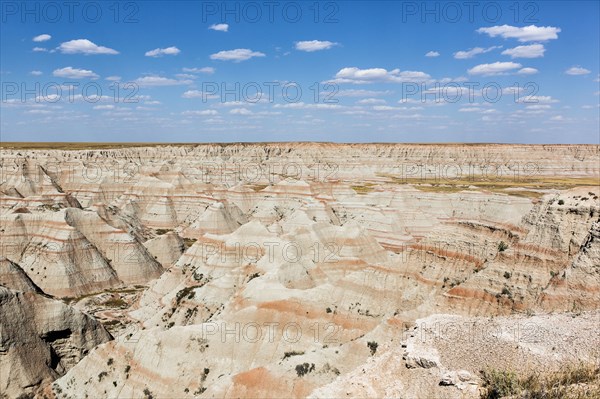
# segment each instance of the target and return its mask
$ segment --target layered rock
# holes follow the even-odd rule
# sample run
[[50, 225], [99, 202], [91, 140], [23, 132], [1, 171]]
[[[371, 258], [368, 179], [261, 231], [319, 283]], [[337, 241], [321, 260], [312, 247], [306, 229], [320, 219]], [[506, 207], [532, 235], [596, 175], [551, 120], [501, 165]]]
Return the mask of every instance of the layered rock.
[[[468, 354], [459, 359], [452, 348], [431, 342], [421, 343], [410, 337], [415, 322], [480, 323], [492, 315], [506, 325], [526, 315], [569, 310], [582, 330], [560, 335], [560, 327], [569, 318], [527, 319], [557, 325], [551, 339], [562, 340], [589, 335], [600, 303], [600, 146], [420, 145], [341, 145], [309, 143], [281, 144], [186, 145], [79, 151], [3, 151], [0, 203], [0, 247], [6, 259], [0, 262], [0, 282], [32, 293], [36, 286], [48, 295], [75, 297], [75, 307], [89, 311], [116, 331], [119, 339], [98, 347], [45, 392], [76, 397], [307, 397], [353, 396], [466, 397], [478, 394], [479, 370], [490, 363], [458, 340]], [[518, 359], [528, 359], [534, 364], [559, 364], [557, 355], [547, 356], [549, 339], [530, 347], [507, 339], [490, 347], [511, 368], [518, 368]], [[502, 354], [501, 347], [514, 344], [519, 347]], [[588, 355], [587, 346], [569, 348]]]
[[46, 384], [63, 375], [83, 358], [91, 350], [98, 345], [111, 339], [110, 334], [94, 319], [58, 301], [40, 295], [31, 290], [24, 292], [11, 290], [0, 286], [0, 370], [0, 391], [12, 398], [25, 393], [32, 394], [38, 392]]

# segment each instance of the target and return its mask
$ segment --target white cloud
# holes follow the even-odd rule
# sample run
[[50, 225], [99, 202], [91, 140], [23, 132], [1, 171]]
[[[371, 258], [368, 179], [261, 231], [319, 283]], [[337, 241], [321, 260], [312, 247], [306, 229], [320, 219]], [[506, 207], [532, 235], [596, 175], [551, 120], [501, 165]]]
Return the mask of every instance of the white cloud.
[[566, 74], [571, 75], [585, 75], [590, 73], [591, 71], [587, 69], [583, 68], [579, 66], [574, 66], [565, 71]]
[[212, 74], [215, 72], [215, 68], [211, 67], [205, 67], [201, 68], [182, 68], [183, 73], [184, 72], [191, 73], [199, 73]]
[[486, 48], [476, 47], [466, 51], [459, 51], [455, 53], [454, 54], [454, 58], [457, 59], [468, 59], [473, 57], [476, 55], [486, 53], [502, 47], [503, 46], [491, 46], [493, 47]]
[[437, 57], [441, 54], [439, 52], [435, 51], [430, 51], [425, 54], [426, 57]]
[[35, 36], [32, 40], [35, 42], [43, 42], [51, 39], [52, 36], [48, 34], [40, 34], [42, 35]]
[[528, 75], [535, 74], [539, 72], [536, 68], [527, 67], [519, 70], [517, 73], [521, 75]]
[[526, 109], [531, 110], [541, 110], [550, 109], [551, 107], [550, 105], [546, 104], [537, 104], [533, 105], [529, 105], [525, 107]]
[[545, 49], [542, 44], [534, 44], [530, 45], [518, 46], [517, 47], [505, 50], [501, 53], [504, 55], [509, 55], [513, 58], [536, 58], [544, 56]]
[[252, 106], [255, 104], [250, 102], [244, 101], [226, 101], [218, 104], [218, 106], [225, 107], [237, 107]]
[[529, 96], [524, 96], [519, 98], [518, 102], [525, 103], [542, 103], [544, 104], [557, 103], [560, 101], [549, 96], [543, 96], [527, 95]]
[[41, 71], [37, 70], [34, 70], [29, 73], [34, 76], [39, 76], [43, 74]]
[[369, 99], [363, 99], [358, 101], [357, 103], [360, 104], [369, 104], [367, 105], [376, 104], [385, 104], [386, 102], [385, 100], [381, 99], [371, 98], [367, 98]]
[[234, 108], [229, 111], [230, 114], [241, 115], [251, 115], [252, 113], [253, 112], [245, 108]]
[[485, 33], [492, 37], [499, 36], [506, 39], [511, 38], [517, 39], [521, 42], [534, 41], [544, 41], [558, 38], [557, 33], [561, 32], [560, 28], [550, 26], [540, 27], [533, 25], [522, 27], [517, 27], [506, 25], [500, 26], [478, 28], [477, 33]]
[[256, 52], [249, 49], [235, 49], [233, 50], [221, 51], [217, 53], [210, 55], [210, 59], [215, 60], [230, 61], [239, 62], [247, 60], [254, 57], [263, 57], [266, 55], [261, 52]]
[[368, 97], [383, 96], [388, 95], [394, 92], [388, 90], [384, 91], [367, 90], [361, 89], [348, 89], [344, 90], [340, 90], [335, 96], [342, 97]]
[[228, 32], [229, 25], [224, 23], [220, 24], [215, 24], [211, 25], [208, 29], [218, 31], [224, 32]]
[[362, 84], [378, 82], [398, 82], [421, 81], [429, 79], [431, 75], [418, 71], [401, 71], [398, 69], [387, 71], [386, 69], [380, 68], [361, 69], [354, 67], [347, 67], [341, 69], [335, 76], [334, 83], [347, 83]]
[[69, 66], [61, 69], [57, 69], [53, 71], [53, 75], [57, 77], [69, 78], [74, 79], [83, 79], [87, 78], [92, 79], [96, 79], [99, 77], [97, 74], [90, 70], [79, 69], [73, 68]]
[[327, 41], [311, 40], [313, 41], [299, 41], [295, 43], [295, 48], [300, 51], [311, 52], [329, 49], [339, 44], [338, 43]]
[[558, 116], [551, 117], [550, 120], [551, 121], [563, 121], [565, 120], [563, 116], [562, 115], [558, 115]]
[[190, 74], [176, 74], [175, 77], [177, 77], [179, 79], [196, 79], [197, 77], [196, 75]]
[[182, 115], [189, 116], [213, 116], [218, 114], [219, 113], [215, 110], [193, 110], [189, 111], [186, 111], [182, 112]]
[[48, 52], [48, 49], [40, 47], [34, 47], [32, 50], [32, 51], [37, 52]]
[[164, 55], [176, 55], [180, 53], [180, 51], [177, 47], [171, 46], [172, 47], [162, 48], [157, 48], [153, 50], [145, 52], [145, 56], [150, 57], [161, 57]]
[[485, 64], [481, 64], [476, 66], [472, 68], [467, 71], [470, 75], [482, 75], [486, 76], [504, 74], [508, 72], [511, 72], [515, 69], [521, 68], [522, 65], [517, 63], [511, 62], [494, 62], [496, 63]]
[[115, 106], [111, 104], [108, 104], [104, 105], [98, 105], [93, 107], [94, 110], [111, 110], [115, 108]]
[[377, 105], [372, 107], [374, 111], [389, 111], [398, 110], [399, 108], [391, 106], [385, 105]]
[[134, 81], [141, 87], [169, 86], [189, 84], [193, 83], [189, 80], [177, 80], [169, 78], [158, 76], [147, 76], [141, 77]]
[[192, 99], [193, 98], [200, 98], [204, 97], [205, 98], [218, 98], [218, 96], [213, 94], [203, 93], [202, 91], [198, 90], [188, 90], [182, 94], [182, 98]]
[[294, 102], [296, 103], [276, 104], [274, 106], [275, 108], [279, 108], [302, 109], [337, 109], [342, 108], [341, 106], [336, 104], [316, 103], [311, 103], [307, 104], [303, 102]]
[[84, 54], [88, 55], [99, 54], [119, 54], [119, 52], [113, 49], [97, 45], [89, 40], [85, 39], [78, 39], [62, 43], [58, 48], [58, 50], [65, 54]]
[[105, 80], [110, 81], [121, 81], [122, 78], [119, 76], [109, 76], [105, 78]]
[[48, 110], [34, 109], [32, 110], [25, 111], [27, 112], [25, 113], [32, 114], [49, 114], [52, 112]]

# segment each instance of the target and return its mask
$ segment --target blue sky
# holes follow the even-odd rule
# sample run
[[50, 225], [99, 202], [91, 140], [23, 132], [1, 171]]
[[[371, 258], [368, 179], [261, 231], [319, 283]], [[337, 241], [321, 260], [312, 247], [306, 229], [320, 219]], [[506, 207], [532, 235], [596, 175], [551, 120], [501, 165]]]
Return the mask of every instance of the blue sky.
[[600, 143], [599, 99], [600, 1], [493, 2], [461, 2], [361, 1], [335, 2], [234, 2], [168, 1], [81, 2], [70, 9], [66, 2], [2, 2], [0, 130], [2, 141], [138, 141], [193, 142], [270, 141]]

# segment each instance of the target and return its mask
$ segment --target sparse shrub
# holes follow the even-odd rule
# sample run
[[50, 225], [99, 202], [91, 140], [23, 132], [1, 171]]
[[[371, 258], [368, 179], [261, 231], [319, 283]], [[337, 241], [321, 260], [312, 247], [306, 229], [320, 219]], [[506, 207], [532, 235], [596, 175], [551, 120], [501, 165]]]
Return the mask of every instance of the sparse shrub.
[[118, 308], [125, 307], [127, 306], [127, 302], [120, 298], [111, 298], [102, 304], [108, 307], [113, 307]]
[[511, 277], [511, 273], [507, 271], [506, 271], [503, 276], [505, 277], [503, 278], [510, 279]]
[[482, 375], [483, 385], [486, 389], [486, 392], [482, 394], [482, 399], [497, 399], [516, 394], [519, 392], [519, 383], [515, 373], [506, 371], [490, 370], [485, 370], [481, 372]]
[[560, 199], [558, 202], [558, 205], [564, 205], [564, 200]]
[[146, 399], [154, 399], [153, 394], [147, 387], [145, 388], [144, 388], [143, 392], [145, 396], [143, 397]]
[[508, 246], [504, 241], [500, 241], [500, 243], [498, 245], [498, 251], [501, 252], [505, 251], [508, 247]]
[[98, 381], [100, 382], [104, 377], [108, 375], [109, 374], [105, 371], [103, 371], [98, 374]]
[[503, 295], [507, 295], [508, 297], [512, 297], [512, 293], [511, 292], [507, 287], [503, 287], [501, 294]]
[[329, 307], [326, 308], [326, 313], [332, 313], [332, 309]]
[[107, 362], [107, 366], [108, 364], [109, 366], [113, 364], [114, 363], [114, 359], [113, 358], [109, 358]]
[[308, 364], [310, 363], [302, 363], [304, 364], [300, 364], [296, 365], [295, 369], [298, 376], [301, 377], [314, 370], [316, 368], [315, 367], [314, 363]]
[[184, 243], [186, 249], [192, 246], [197, 240], [198, 239], [189, 238], [185, 238], [183, 239]]
[[371, 355], [372, 357], [376, 352], [378, 347], [378, 343], [374, 341], [370, 341], [366, 343], [369, 349], [370, 349]]
[[129, 373], [130, 369], [131, 371], [131, 366], [129, 365], [128, 364], [125, 368], [125, 373]]
[[281, 359], [284, 360], [287, 358], [294, 356], [304, 355], [306, 353], [303, 351], [289, 351], [284, 353], [284, 357]]

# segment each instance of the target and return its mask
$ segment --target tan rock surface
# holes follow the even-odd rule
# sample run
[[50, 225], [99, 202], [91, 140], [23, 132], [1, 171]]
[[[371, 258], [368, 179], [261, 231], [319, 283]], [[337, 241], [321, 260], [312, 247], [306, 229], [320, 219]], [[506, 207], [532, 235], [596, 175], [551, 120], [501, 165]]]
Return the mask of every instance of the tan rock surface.
[[[550, 368], [564, 360], [563, 351], [593, 357], [593, 352], [583, 341], [590, 338], [600, 304], [600, 147], [591, 145], [557, 146], [494, 145], [343, 145], [310, 143], [276, 144], [188, 145], [88, 151], [2, 150], [0, 196], [0, 248], [6, 260], [0, 262], [0, 280], [26, 289], [28, 278], [50, 296], [74, 297], [73, 305], [92, 314], [115, 332], [116, 340], [99, 346], [53, 385], [54, 393], [74, 397], [143, 397], [148, 390], [154, 397], [474, 397], [479, 387], [479, 371], [490, 362], [469, 341], [456, 340], [455, 347], [403, 337], [418, 322], [450, 322], [511, 325], [526, 320], [547, 325], [553, 333], [538, 346], [515, 345], [515, 350], [501, 350], [515, 343], [507, 338], [491, 344], [488, 349], [504, 359], [498, 365], [518, 368], [518, 357]], [[547, 349], [552, 339], [567, 342], [560, 350]], [[578, 324], [578, 330], [560, 329], [567, 323]], [[550, 312], [576, 312], [566, 316]]]

